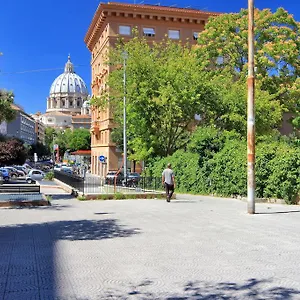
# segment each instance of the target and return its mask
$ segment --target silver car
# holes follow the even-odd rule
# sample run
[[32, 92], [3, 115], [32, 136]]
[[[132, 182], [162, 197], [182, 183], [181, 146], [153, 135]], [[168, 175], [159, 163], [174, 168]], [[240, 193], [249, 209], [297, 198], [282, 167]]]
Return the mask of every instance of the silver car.
[[30, 171], [26, 177], [26, 182], [30, 184], [33, 183], [37, 182], [35, 181], [40, 181], [45, 177], [45, 173], [43, 171], [35, 169], [34, 169], [30, 170]]

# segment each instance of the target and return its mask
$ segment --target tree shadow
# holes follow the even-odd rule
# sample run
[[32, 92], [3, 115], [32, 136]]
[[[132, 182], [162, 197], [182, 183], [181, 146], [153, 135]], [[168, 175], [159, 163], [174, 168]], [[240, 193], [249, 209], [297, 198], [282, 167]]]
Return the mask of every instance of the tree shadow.
[[246, 281], [238, 283], [234, 282], [223, 282], [217, 283], [202, 281], [191, 281], [186, 283], [182, 288], [182, 292], [177, 293], [167, 292], [168, 296], [163, 292], [161, 293], [153, 291], [149, 291], [149, 286], [155, 283], [151, 280], [145, 280], [146, 284], [130, 285], [127, 292], [121, 292], [117, 290], [104, 292], [106, 293], [100, 296], [104, 299], [118, 299], [122, 300], [129, 299], [135, 299], [136, 295], [139, 299], [182, 300], [187, 300], [189, 299], [196, 300], [200, 299], [205, 300], [226, 300], [235, 300], [246, 299], [259, 300], [264, 299], [281, 300], [294, 299], [299, 298], [300, 291], [292, 288], [278, 287], [268, 287], [272, 284], [272, 279], [263, 279], [259, 280], [254, 278], [251, 278]]
[[59, 272], [57, 262], [57, 242], [62, 240], [69, 241], [88, 241], [119, 238], [127, 238], [140, 232], [140, 228], [130, 228], [119, 223], [117, 219], [106, 219], [102, 220], [92, 220], [60, 221], [44, 223], [25, 224], [4, 226], [0, 227], [0, 299], [70, 299], [80, 299], [73, 294], [69, 294], [64, 298], [60, 298], [59, 289], [62, 285], [57, 277]]

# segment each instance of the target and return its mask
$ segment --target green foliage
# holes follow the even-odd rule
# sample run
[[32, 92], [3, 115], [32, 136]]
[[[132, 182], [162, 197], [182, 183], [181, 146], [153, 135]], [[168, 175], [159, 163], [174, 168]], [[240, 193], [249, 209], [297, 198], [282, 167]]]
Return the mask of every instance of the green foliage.
[[[255, 50], [256, 82], [259, 87], [256, 91], [257, 95], [257, 115], [261, 120], [257, 119], [259, 134], [265, 130], [264, 126], [259, 126], [265, 116], [266, 118], [265, 124], [270, 123], [269, 129], [273, 127], [279, 122], [278, 116], [280, 109], [299, 113], [300, 73], [299, 55], [300, 45], [300, 24], [281, 7], [273, 14], [269, 9], [255, 10]], [[227, 91], [223, 88], [219, 89], [222, 93], [229, 94], [233, 92], [238, 96], [238, 85], [241, 86], [240, 97], [231, 97], [228, 104], [235, 100], [234, 106], [227, 107], [230, 112], [235, 106], [239, 111], [238, 116], [241, 116], [242, 105], [235, 105], [242, 99], [241, 103], [245, 106], [245, 91], [248, 63], [248, 15], [246, 10], [242, 10], [236, 14], [224, 14], [210, 20], [198, 39], [199, 46], [197, 50], [199, 68], [206, 71], [208, 78], [219, 80], [223, 76], [233, 82], [240, 82], [236, 87]], [[230, 113], [226, 121], [232, 121], [232, 118], [239, 123], [233, 124], [236, 130], [243, 121], [234, 117], [234, 113]], [[267, 92], [265, 95], [261, 90]]]
[[277, 145], [276, 151], [273, 158], [269, 161], [268, 168], [270, 170], [270, 174], [266, 180], [266, 185], [263, 194], [264, 197], [271, 197], [285, 199], [288, 204], [295, 204], [300, 191], [300, 149], [294, 149], [286, 145]]
[[122, 193], [118, 192], [114, 194], [114, 199], [117, 200], [126, 199], [126, 195]]
[[77, 197], [78, 200], [83, 201], [87, 200], [86, 196], [84, 195], [80, 196]]
[[10, 165], [17, 164], [15, 165], [24, 164], [28, 154], [26, 148], [21, 140], [16, 139], [12, 138], [14, 139], [5, 139], [1, 142], [0, 143], [0, 165]]
[[156, 156], [167, 156], [182, 148], [187, 144], [194, 115], [199, 112], [202, 102], [208, 102], [210, 98], [214, 97], [214, 93], [208, 84], [205, 84], [203, 76], [198, 70], [196, 57], [190, 47], [169, 41], [149, 45], [147, 40], [136, 37], [124, 45], [120, 45], [110, 51], [109, 64], [115, 68], [110, 74], [108, 84], [110, 94], [103, 94], [94, 104], [101, 108], [108, 104], [114, 111], [114, 119], [118, 126], [114, 129], [113, 138], [118, 145], [122, 145], [123, 111], [123, 86], [122, 51], [125, 50], [129, 53], [126, 70], [127, 78], [126, 82], [127, 92], [127, 133], [130, 158], [134, 160], [140, 160]]
[[46, 172], [45, 179], [52, 181], [54, 178], [54, 172], [52, 171], [49, 171], [47, 174]]
[[41, 143], [38, 142], [35, 144], [30, 145], [29, 154], [29, 155], [33, 157], [35, 152], [36, 153], [39, 158], [46, 156], [47, 156], [51, 153], [49, 147]]
[[[245, 77], [235, 82], [228, 76], [219, 75], [211, 79], [210, 83], [216, 90], [218, 97], [216, 102], [205, 103], [203, 107], [203, 111], [200, 112], [203, 117], [202, 123], [211, 124], [219, 128], [230, 131], [234, 130], [246, 136], [247, 126], [247, 87]], [[283, 109], [279, 101], [275, 97], [267, 92], [262, 90], [259, 82], [256, 86], [255, 94], [256, 120], [256, 132], [258, 135], [270, 132], [281, 124]]]
[[209, 173], [206, 171], [209, 178], [209, 186], [208, 191], [214, 194], [225, 196], [234, 196], [241, 195], [243, 196], [247, 194], [247, 155], [246, 142], [242, 140], [231, 140], [226, 143], [221, 151], [214, 155], [213, 159], [210, 160], [206, 163], [209, 164]]
[[16, 113], [14, 109], [13, 109], [11, 105], [13, 104], [14, 100], [14, 94], [11, 92], [7, 91], [3, 89], [0, 89], [0, 123], [4, 121], [8, 121], [7, 122], [14, 120]]
[[53, 145], [58, 144], [59, 146], [60, 156], [62, 156], [66, 150], [76, 151], [77, 150], [86, 150], [90, 149], [91, 142], [90, 133], [88, 129], [81, 128], [72, 130], [70, 129], [63, 130], [47, 127], [45, 131], [45, 143], [47, 148], [53, 153]]
[[68, 149], [73, 150], [71, 151], [82, 150], [89, 150], [91, 147], [91, 140], [90, 131], [87, 129], [82, 128], [78, 129], [74, 129], [70, 134], [68, 138], [70, 139], [66, 142]]
[[[176, 191], [200, 194], [211, 194], [225, 196], [247, 196], [247, 160], [246, 141], [234, 132], [221, 131], [215, 128], [209, 127], [198, 128], [193, 135], [190, 142], [187, 147], [188, 151], [178, 150], [171, 156], [165, 158], [153, 160], [149, 167], [148, 172], [154, 176], [159, 177], [169, 161], [175, 173], [176, 181]], [[287, 203], [295, 203], [300, 190], [300, 148], [294, 144], [293, 140], [276, 135], [262, 136], [257, 140], [256, 163], [256, 197], [285, 199]]]

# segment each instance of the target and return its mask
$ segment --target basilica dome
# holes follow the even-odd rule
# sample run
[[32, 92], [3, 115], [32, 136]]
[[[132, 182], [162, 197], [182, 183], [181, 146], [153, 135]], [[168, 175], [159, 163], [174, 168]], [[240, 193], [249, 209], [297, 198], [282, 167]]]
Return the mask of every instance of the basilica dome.
[[49, 92], [50, 97], [59, 94], [75, 94], [87, 96], [88, 94], [88, 90], [86, 85], [82, 78], [74, 72], [74, 67], [70, 59], [70, 56], [68, 56], [68, 60], [65, 66], [65, 68], [64, 73], [63, 73], [56, 78], [53, 82], [50, 88], [50, 94]]
[[88, 91], [87, 87], [85, 83], [81, 77], [75, 73], [74, 68], [69, 55], [67, 61], [65, 65], [64, 72], [55, 79], [50, 87], [50, 91], [49, 96], [47, 99], [47, 112], [60, 112], [66, 114], [71, 114], [73, 115], [80, 114], [83, 104], [88, 98]]

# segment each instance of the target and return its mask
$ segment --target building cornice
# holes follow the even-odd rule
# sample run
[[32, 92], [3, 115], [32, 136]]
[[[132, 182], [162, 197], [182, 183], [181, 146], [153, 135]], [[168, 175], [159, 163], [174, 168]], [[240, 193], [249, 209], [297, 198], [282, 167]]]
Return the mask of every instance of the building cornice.
[[143, 19], [145, 18], [154, 19], [165, 21], [182, 22], [190, 22], [200, 23], [206, 20], [210, 17], [219, 16], [221, 13], [214, 12], [210, 12], [199, 10], [184, 8], [179, 8], [163, 6], [146, 5], [138, 4], [129, 4], [113, 2], [110, 2], [106, 4], [100, 3], [95, 13], [91, 23], [85, 36], [84, 40], [89, 50], [92, 51], [99, 32], [107, 17], [107, 16], [126, 17], [135, 18], [139, 17]]

